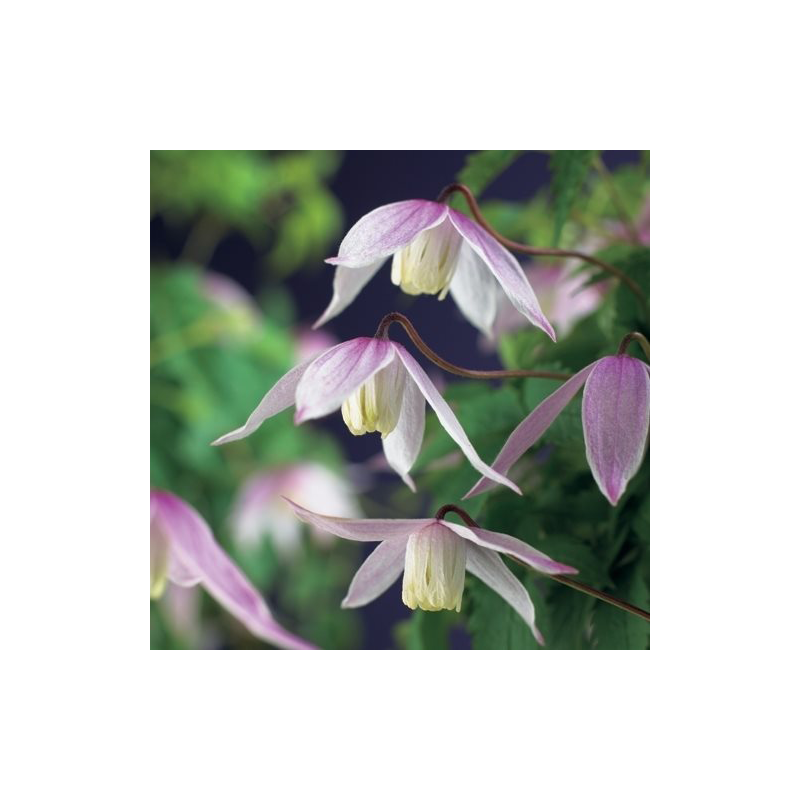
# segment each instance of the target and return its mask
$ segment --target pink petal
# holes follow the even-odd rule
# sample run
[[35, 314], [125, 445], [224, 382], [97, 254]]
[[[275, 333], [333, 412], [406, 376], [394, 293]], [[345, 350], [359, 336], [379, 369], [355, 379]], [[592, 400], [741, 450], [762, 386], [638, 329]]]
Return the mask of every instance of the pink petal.
[[556, 337], [552, 326], [543, 314], [535, 294], [515, 257], [475, 222], [459, 212], [448, 208], [451, 221], [467, 242], [483, 261], [494, 276], [517, 310], [521, 313], [534, 325], [542, 329], [555, 341]]
[[346, 597], [342, 602], [342, 608], [356, 608], [367, 604], [385, 592], [401, 575], [404, 568], [407, 537], [399, 536], [381, 542], [366, 559], [356, 573], [351, 583]]
[[255, 431], [266, 419], [286, 409], [294, 403], [296, 389], [304, 373], [313, 361], [310, 359], [292, 369], [281, 378], [267, 393], [242, 427], [222, 436], [213, 442], [212, 445], [219, 445], [243, 438]]
[[162, 491], [151, 491], [151, 502], [156, 501], [157, 511], [154, 523], [159, 526], [170, 545], [170, 560], [178, 563], [184, 576], [195, 576], [215, 599], [256, 636], [276, 646], [297, 649], [314, 649], [314, 646], [288, 632], [274, 620], [261, 596], [216, 542], [208, 525], [195, 509], [176, 496]]
[[400, 476], [413, 492], [417, 490], [409, 472], [420, 452], [425, 430], [425, 399], [414, 381], [406, 380], [399, 419], [396, 428], [382, 440], [384, 453], [389, 464]]
[[333, 283], [333, 296], [327, 308], [314, 324], [313, 329], [318, 328], [337, 315], [350, 305], [366, 284], [374, 276], [385, 260], [381, 258], [370, 264], [357, 268], [352, 268], [344, 266], [338, 266], [335, 271]]
[[397, 355], [402, 361], [411, 376], [434, 411], [443, 427], [461, 449], [472, 466], [483, 475], [496, 482], [504, 484], [520, 495], [520, 490], [513, 482], [484, 463], [475, 450], [453, 412], [436, 389], [422, 368], [404, 347], [396, 343], [391, 343]]
[[352, 268], [362, 268], [372, 264], [379, 259], [384, 259], [411, 242], [418, 234], [441, 223], [447, 215], [447, 207], [442, 204], [424, 200], [408, 200], [382, 206], [370, 212], [359, 220], [349, 231], [341, 243], [337, 257], [327, 259], [326, 263], [334, 264]]
[[296, 397], [296, 411], [294, 419], [296, 424], [327, 415], [339, 407], [345, 399], [375, 373], [390, 363], [395, 356], [390, 341], [361, 337], [340, 344], [320, 356], [308, 367], [297, 386]]
[[544, 646], [544, 640], [535, 623], [535, 610], [527, 590], [506, 566], [495, 552], [481, 548], [467, 541], [467, 547], [466, 570], [473, 574], [503, 598], [522, 618], [530, 628], [536, 640], [540, 645]]
[[649, 405], [650, 379], [647, 365], [635, 358], [625, 355], [615, 355], [599, 360], [587, 380], [583, 398], [582, 415], [587, 458], [598, 486], [610, 502], [615, 506], [631, 478], [642, 463], [649, 427]]
[[[571, 378], [539, 404], [513, 431], [491, 466], [497, 471], [505, 474], [528, 449], [538, 440], [585, 382], [597, 362], [593, 362]], [[491, 481], [482, 477], [463, 498], [468, 499], [491, 488]]]
[[284, 497], [299, 518], [310, 525], [345, 539], [367, 542], [372, 541], [381, 541], [402, 536], [406, 536], [429, 524], [432, 520], [422, 519], [353, 519], [321, 515], [311, 511]]
[[478, 528], [473, 528], [443, 520], [442, 523], [463, 538], [485, 548], [512, 556], [536, 570], [545, 574], [577, 574], [578, 570], [570, 566], [555, 561], [526, 543], [510, 535], [490, 531]]

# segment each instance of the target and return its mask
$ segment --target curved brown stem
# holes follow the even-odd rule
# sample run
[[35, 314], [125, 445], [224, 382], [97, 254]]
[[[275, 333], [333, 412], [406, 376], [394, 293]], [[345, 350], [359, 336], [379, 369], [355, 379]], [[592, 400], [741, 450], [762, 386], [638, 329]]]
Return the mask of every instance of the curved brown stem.
[[650, 614], [646, 611], [606, 593], [588, 586], [584, 584], [561, 575], [546, 575], [550, 578], [585, 594], [589, 595], [629, 613], [633, 614], [645, 620], [650, 623]]
[[637, 341], [644, 352], [649, 362], [650, 359], [650, 349], [649, 342], [645, 336], [638, 332], [632, 332], [625, 335], [620, 344], [618, 350], [618, 355], [624, 354], [632, 341]]
[[[549, 578], [602, 601], [622, 610], [635, 615], [650, 622], [650, 616], [649, 612], [606, 593], [564, 576], [539, 573]], [[436, 513], [435, 518], [440, 521], [449, 512], [457, 513], [468, 527], [476, 528], [480, 527], [466, 511], [453, 504], [448, 504], [441, 507]], [[505, 554], [516, 562], [530, 569], [529, 565], [525, 564], [512, 556]]]
[[638, 284], [621, 270], [614, 266], [593, 256], [578, 251], [566, 250], [555, 248], [539, 248], [523, 244], [509, 239], [493, 229], [480, 210], [476, 199], [469, 188], [463, 184], [453, 183], [444, 188], [437, 198], [437, 202], [443, 203], [452, 193], [459, 192], [464, 196], [475, 219], [491, 236], [506, 247], [515, 251], [535, 256], [548, 256], [577, 258], [594, 265], [613, 276], [626, 285], [637, 298], [645, 311], [649, 308], [646, 295]]
[[408, 318], [398, 312], [391, 312], [383, 317], [375, 334], [375, 338], [388, 338], [388, 329], [393, 322], [397, 322], [402, 326], [417, 348], [431, 361], [442, 369], [453, 374], [469, 378], [486, 379], [495, 379], [521, 377], [545, 378], [559, 380], [567, 380], [573, 376], [571, 374], [545, 371], [525, 370], [475, 370], [458, 367], [442, 358], [431, 349], [421, 337]]

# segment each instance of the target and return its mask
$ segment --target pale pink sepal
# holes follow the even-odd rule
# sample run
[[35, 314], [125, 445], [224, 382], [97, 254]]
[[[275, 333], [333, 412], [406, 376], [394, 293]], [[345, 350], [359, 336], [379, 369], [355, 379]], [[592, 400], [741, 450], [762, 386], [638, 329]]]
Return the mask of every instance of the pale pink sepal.
[[359, 268], [354, 268], [343, 266], [336, 267], [333, 283], [333, 296], [327, 308], [314, 324], [313, 329], [318, 328], [340, 313], [352, 303], [355, 298], [383, 264], [385, 259], [381, 258], [372, 263]]
[[425, 398], [413, 380], [405, 380], [400, 416], [396, 428], [382, 440], [383, 449], [387, 461], [412, 491], [416, 491], [416, 486], [409, 472], [419, 454], [424, 437], [425, 425]]
[[404, 568], [407, 537], [399, 536], [381, 542], [363, 563], [352, 579], [348, 592], [341, 604], [342, 608], [356, 608], [367, 604], [382, 594], [400, 577]]

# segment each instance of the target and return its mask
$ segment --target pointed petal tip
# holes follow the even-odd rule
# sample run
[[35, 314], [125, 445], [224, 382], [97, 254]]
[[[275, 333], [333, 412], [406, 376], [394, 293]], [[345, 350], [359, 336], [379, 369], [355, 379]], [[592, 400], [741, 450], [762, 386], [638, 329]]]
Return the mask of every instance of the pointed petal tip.
[[539, 645], [545, 647], [546, 645], [545, 640], [538, 628], [534, 624], [533, 633], [534, 637]]
[[238, 429], [235, 431], [230, 432], [219, 437], [210, 443], [211, 446], [218, 446], [229, 443], [229, 442], [238, 440], [241, 437], [237, 435], [239, 431]]
[[410, 490], [415, 493], [417, 491], [415, 482], [414, 481], [409, 474], [405, 474], [400, 476], [403, 481]]

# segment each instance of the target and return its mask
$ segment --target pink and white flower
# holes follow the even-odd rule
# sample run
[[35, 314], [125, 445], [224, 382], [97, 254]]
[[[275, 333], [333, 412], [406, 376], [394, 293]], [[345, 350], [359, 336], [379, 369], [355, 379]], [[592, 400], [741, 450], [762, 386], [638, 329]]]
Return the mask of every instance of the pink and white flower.
[[[624, 353], [600, 359], [584, 368], [539, 404], [513, 431], [491, 467], [505, 476], [518, 460], [543, 434], [585, 383], [582, 407], [582, 417], [587, 460], [599, 488], [612, 505], [616, 505], [630, 480], [638, 470], [643, 460], [649, 429], [650, 369], [641, 361]], [[491, 488], [493, 479], [482, 477], [464, 498], [473, 497]]]
[[498, 287], [506, 294], [515, 308], [532, 324], [542, 329], [555, 341], [556, 336], [516, 258], [472, 219], [442, 203], [422, 200], [408, 200], [382, 206], [362, 217], [344, 237], [336, 257], [326, 260], [337, 267], [333, 284], [333, 299], [314, 327], [320, 326], [340, 313], [349, 305], [387, 259], [392, 256], [392, 281], [408, 294], [435, 294], [441, 300], [450, 292], [465, 317], [480, 330], [490, 335], [497, 310]]
[[[298, 552], [302, 536], [302, 525], [283, 500], [282, 495], [302, 505], [313, 504], [322, 511], [333, 516], [356, 517], [360, 515], [353, 488], [349, 482], [322, 464], [307, 462], [252, 475], [242, 486], [235, 499], [230, 521], [236, 543], [244, 547], [252, 547], [265, 538], [269, 538], [280, 555], [288, 559]], [[315, 527], [312, 531], [317, 542], [323, 546], [333, 542], [329, 534]]]
[[424, 434], [426, 400], [442, 425], [478, 472], [520, 493], [514, 483], [485, 464], [472, 445], [455, 415], [419, 364], [404, 347], [387, 339], [360, 337], [337, 345], [311, 361], [294, 368], [281, 378], [264, 397], [243, 426], [217, 439], [213, 444], [219, 445], [246, 437], [257, 429], [263, 421], [294, 404], [296, 408], [295, 424], [325, 416], [340, 408], [345, 422], [354, 436], [377, 431], [381, 433], [384, 452], [389, 464], [413, 491], [415, 486], [409, 472], [419, 454]]
[[163, 593], [168, 581], [183, 587], [200, 584], [230, 613], [235, 617], [255, 636], [278, 647], [292, 649], [316, 649], [312, 645], [284, 629], [273, 617], [264, 600], [239, 569], [217, 543], [207, 523], [195, 509], [178, 497], [165, 491], [150, 490], [150, 555], [151, 599], [158, 599]]
[[409, 608], [429, 611], [460, 610], [466, 570], [470, 572], [500, 595], [525, 620], [539, 644], [545, 643], [535, 623], [535, 610], [528, 592], [503, 562], [499, 554], [507, 554], [545, 575], [576, 574], [578, 570], [553, 560], [527, 544], [509, 535], [457, 524], [441, 519], [349, 519], [320, 515], [287, 500], [298, 517], [305, 522], [342, 538], [362, 542], [380, 542], [358, 570], [342, 603], [342, 608], [357, 608], [367, 604], [382, 594], [403, 574], [402, 600]]

